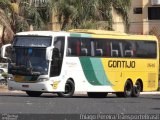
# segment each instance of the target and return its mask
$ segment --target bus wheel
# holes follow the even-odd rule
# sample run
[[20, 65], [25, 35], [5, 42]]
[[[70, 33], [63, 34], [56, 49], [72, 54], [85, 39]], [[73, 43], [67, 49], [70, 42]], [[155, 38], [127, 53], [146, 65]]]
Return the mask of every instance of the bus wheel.
[[27, 95], [31, 97], [37, 97], [41, 96], [42, 92], [32, 91], [26, 91]]
[[88, 96], [88, 97], [93, 98], [105, 98], [106, 97], [108, 93], [106, 92], [87, 92]]
[[133, 86], [131, 81], [129, 80], [127, 80], [124, 87], [124, 92], [117, 92], [116, 95], [118, 97], [131, 97], [132, 93]]
[[69, 79], [66, 83], [65, 88], [65, 92], [59, 92], [57, 93], [59, 97], [72, 97], [74, 93], [75, 89], [75, 86], [72, 80]]
[[141, 90], [142, 90], [142, 86], [140, 81], [136, 81], [136, 83], [134, 87], [133, 88], [132, 93], [132, 97], [139, 97]]

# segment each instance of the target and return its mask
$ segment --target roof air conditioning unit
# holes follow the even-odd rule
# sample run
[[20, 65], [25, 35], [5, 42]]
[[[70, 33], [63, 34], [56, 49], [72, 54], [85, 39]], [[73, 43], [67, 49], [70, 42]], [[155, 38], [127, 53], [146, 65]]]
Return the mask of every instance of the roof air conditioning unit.
[[151, 0], [151, 5], [160, 5], [160, 0]]

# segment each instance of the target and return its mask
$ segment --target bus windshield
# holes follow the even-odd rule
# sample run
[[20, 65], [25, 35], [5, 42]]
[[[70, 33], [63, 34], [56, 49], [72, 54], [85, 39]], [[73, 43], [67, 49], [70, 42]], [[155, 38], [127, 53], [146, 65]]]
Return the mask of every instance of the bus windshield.
[[15, 36], [14, 39], [13, 46], [26, 47], [47, 47], [51, 46], [52, 38], [53, 37], [47, 36]]
[[24, 47], [26, 48], [19, 47], [15, 47], [14, 50], [13, 54], [12, 52], [14, 58], [12, 62], [9, 67], [10, 67], [9, 69], [11, 74], [15, 74], [30, 75], [44, 75], [48, 74], [48, 60], [47, 62], [45, 55], [46, 57], [46, 48], [38, 48]]
[[13, 47], [11, 55], [11, 60], [12, 60], [10, 64], [9, 65], [9, 72], [10, 74], [29, 75], [47, 75], [48, 73], [48, 66], [49, 62], [50, 61], [46, 60], [46, 48], [50, 46], [51, 46], [52, 41], [52, 37], [50, 36], [41, 36], [23, 35], [19, 35], [14, 37]]

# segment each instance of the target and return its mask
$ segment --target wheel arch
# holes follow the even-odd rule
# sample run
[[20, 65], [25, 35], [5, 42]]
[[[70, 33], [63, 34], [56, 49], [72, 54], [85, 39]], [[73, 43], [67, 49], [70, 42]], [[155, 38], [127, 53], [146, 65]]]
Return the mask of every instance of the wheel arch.
[[68, 80], [71, 80], [74, 84], [75, 85], [74, 79], [72, 78], [68, 78], [66, 82], [66, 84]]
[[132, 84], [133, 87], [133, 82], [131, 78], [129, 78], [124, 82], [127, 83], [125, 82], [130, 81]]

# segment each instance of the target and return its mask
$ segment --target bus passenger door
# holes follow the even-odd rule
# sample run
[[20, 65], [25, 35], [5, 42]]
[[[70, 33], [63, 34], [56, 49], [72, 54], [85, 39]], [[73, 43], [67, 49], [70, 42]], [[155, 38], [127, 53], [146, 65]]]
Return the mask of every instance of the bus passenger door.
[[65, 37], [57, 37], [56, 39], [55, 37], [54, 46], [54, 47], [52, 55], [52, 60], [51, 64], [50, 77], [56, 76], [60, 75], [62, 66], [64, 51], [64, 43]]

